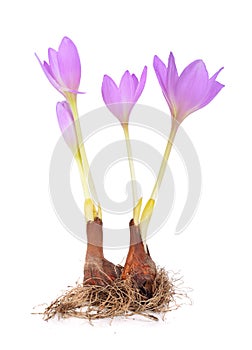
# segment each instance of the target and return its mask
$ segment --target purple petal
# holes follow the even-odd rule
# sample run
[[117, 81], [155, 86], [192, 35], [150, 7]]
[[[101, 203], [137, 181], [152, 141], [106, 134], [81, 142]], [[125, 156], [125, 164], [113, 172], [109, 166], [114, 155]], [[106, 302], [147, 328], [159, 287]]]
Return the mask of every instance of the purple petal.
[[64, 37], [61, 42], [58, 52], [58, 63], [60, 75], [65, 85], [69, 90], [78, 91], [81, 75], [81, 67], [79, 55], [76, 47], [74, 43], [68, 38]]
[[167, 83], [168, 89], [173, 89], [176, 84], [178, 80], [179, 77], [178, 74], [175, 62], [175, 60], [174, 56], [172, 52], [170, 52], [169, 59], [168, 58], [167, 76]]
[[120, 92], [121, 102], [124, 102], [128, 103], [133, 102], [134, 92], [134, 82], [130, 73], [128, 72], [130, 71], [126, 71], [123, 75], [120, 82], [119, 88]]
[[53, 76], [60, 86], [64, 86], [64, 84], [61, 78], [60, 72], [59, 70], [58, 59], [58, 55], [57, 51], [51, 48], [49, 48], [48, 51], [48, 55], [50, 68]]
[[129, 75], [131, 74], [127, 71], [126, 71], [122, 78], [120, 83], [120, 87], [121, 101], [124, 102], [128, 102], [123, 104], [124, 112], [124, 117], [125, 121], [128, 121], [129, 116], [132, 109], [139, 98], [144, 88], [146, 80], [147, 72], [147, 67], [145, 66], [141, 75], [141, 77], [139, 82], [138, 84], [138, 80], [135, 75]]
[[178, 81], [179, 78], [176, 66], [174, 57], [172, 51], [169, 56], [168, 63], [167, 72], [166, 91], [167, 91], [166, 98], [167, 96], [167, 101], [171, 110], [172, 116], [175, 112], [176, 105], [175, 102], [175, 93], [176, 85]]
[[120, 96], [119, 89], [111, 77], [104, 75], [103, 81], [102, 84], [102, 94], [104, 102], [111, 112], [113, 114], [121, 121], [122, 121], [123, 115], [123, 107], [120, 100]]
[[76, 152], [78, 145], [77, 139], [74, 122], [73, 116], [69, 105], [66, 101], [62, 102], [58, 102], [56, 108], [57, 116], [59, 125], [63, 136], [65, 141], [69, 147], [70, 147], [73, 152]]
[[216, 79], [219, 74], [224, 68], [223, 66], [222, 68], [221, 68], [211, 77], [209, 81], [213, 81], [216, 80]]
[[138, 79], [135, 74], [132, 74], [132, 78], [134, 89], [135, 92], [138, 86], [138, 82], [139, 84]]
[[216, 81], [216, 79], [218, 75], [223, 68], [223, 67], [217, 71], [210, 79], [208, 83], [208, 88], [206, 92], [206, 95], [200, 106], [201, 109], [203, 107], [210, 103], [213, 99], [220, 91], [224, 86], [224, 85]]
[[136, 103], [139, 98], [140, 97], [145, 86], [147, 75], [147, 66], [145, 66], [142, 72], [137, 89], [136, 88], [134, 99], [134, 103]]
[[53, 73], [52, 75], [51, 69], [47, 62], [44, 62], [43, 69], [48, 79], [51, 83], [59, 92], [63, 93], [62, 90], [61, 86], [59, 84], [54, 78]]
[[175, 114], [176, 106], [175, 95], [175, 91], [176, 85], [178, 81], [178, 74], [176, 66], [174, 57], [172, 52], [170, 52], [167, 69], [164, 63], [156, 56], [154, 58], [154, 67], [158, 80], [163, 92], [165, 98], [167, 102], [170, 109], [172, 115], [174, 116]]
[[42, 62], [39, 58], [35, 52], [35, 55], [39, 62], [43, 71], [50, 82], [54, 87], [55, 88], [61, 93], [63, 93], [61, 87], [55, 79], [51, 71], [51, 69], [47, 62], [42, 63]]
[[204, 100], [200, 106], [201, 109], [203, 107], [210, 103], [213, 99], [220, 91], [225, 85], [222, 84], [218, 82], [214, 82], [214, 84], [213, 84], [209, 93]]
[[189, 114], [198, 109], [205, 95], [208, 84], [208, 74], [204, 62], [200, 60], [197, 60], [188, 65], [182, 73], [178, 80], [176, 87], [175, 96], [177, 112], [177, 116], [178, 122]]
[[74, 120], [71, 109], [69, 105], [66, 101], [62, 101], [64, 102], [58, 102], [56, 108], [59, 124], [59, 125], [62, 132], [63, 134], [67, 128], [72, 124]]
[[154, 57], [153, 64], [156, 75], [162, 90], [164, 94], [167, 94], [167, 89], [166, 85], [167, 77], [167, 69], [165, 65], [159, 58], [156, 54]]
[[103, 81], [102, 84], [102, 94], [105, 104], [111, 104], [120, 102], [120, 98], [119, 89], [113, 79], [107, 75], [104, 75]]

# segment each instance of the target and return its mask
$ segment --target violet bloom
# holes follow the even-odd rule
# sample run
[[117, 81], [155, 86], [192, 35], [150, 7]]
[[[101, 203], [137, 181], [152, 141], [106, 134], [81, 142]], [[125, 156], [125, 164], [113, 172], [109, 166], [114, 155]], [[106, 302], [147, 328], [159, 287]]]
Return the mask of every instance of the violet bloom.
[[77, 138], [75, 128], [74, 120], [71, 109], [68, 102], [64, 101], [62, 102], [58, 102], [56, 106], [56, 109], [58, 121], [61, 131], [65, 141], [74, 154], [77, 150], [78, 146]]
[[197, 60], [188, 65], [179, 76], [177, 70], [174, 57], [172, 53], [170, 53], [167, 68], [165, 65], [156, 55], [154, 58], [154, 69], [173, 118], [177, 120], [179, 124], [190, 114], [210, 103], [212, 100], [224, 86], [215, 80], [223, 68], [219, 69], [210, 79], [205, 65], [202, 60]]
[[134, 74], [131, 75], [128, 70], [124, 74], [121, 79], [119, 86], [119, 88], [110, 76], [104, 75], [102, 86], [102, 95], [105, 103], [109, 109], [119, 120], [123, 124], [128, 122], [131, 111], [134, 106], [139, 98], [144, 88], [146, 80], [147, 72], [147, 67], [145, 66], [142, 73], [139, 81]]
[[44, 60], [43, 64], [36, 54], [35, 54], [38, 59], [43, 70], [46, 76], [52, 85], [61, 93], [67, 98], [67, 93], [77, 94], [79, 87], [81, 75], [81, 67], [79, 55], [76, 47], [72, 40], [66, 37], [64, 37], [61, 42], [58, 51], [51, 48], [48, 49], [48, 53], [49, 63], [45, 62]]

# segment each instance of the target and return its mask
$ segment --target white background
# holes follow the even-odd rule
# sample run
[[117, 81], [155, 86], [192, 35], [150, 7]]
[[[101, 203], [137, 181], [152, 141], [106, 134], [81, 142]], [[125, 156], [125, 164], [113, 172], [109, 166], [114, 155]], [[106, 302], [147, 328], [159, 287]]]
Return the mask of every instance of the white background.
[[[169, 349], [251, 349], [252, 344], [249, 333], [251, 326], [251, 184], [251, 62], [251, 19], [248, 1], [161, 1], [97, 1], [62, 1], [39, 2], [25, 0], [4, 2], [1, 7], [0, 21], [1, 31], [0, 79], [1, 97], [1, 193], [1, 308], [1, 349], [25, 348], [44, 349], [104, 348], [119, 349], [134, 348], [151, 349], [158, 346]], [[148, 80], [140, 102], [168, 112], [168, 108], [162, 95], [152, 68], [152, 60], [155, 53], [165, 61], [170, 51], [174, 52], [179, 72], [194, 59], [203, 58], [211, 75], [222, 66], [226, 67], [218, 79], [226, 86], [211, 104], [187, 118], [183, 126], [197, 148], [203, 175], [202, 196], [196, 216], [183, 234], [175, 236], [173, 231], [185, 199], [179, 196], [169, 222], [149, 243], [153, 258], [159, 264], [171, 270], [181, 270], [186, 285], [193, 288], [192, 298], [195, 303], [169, 315], [165, 322], [154, 323], [148, 320], [121, 320], [96, 322], [93, 327], [83, 320], [51, 321], [46, 323], [38, 316], [31, 315], [33, 306], [50, 300], [82, 276], [85, 245], [72, 237], [59, 222], [51, 205], [48, 187], [48, 175], [51, 155], [59, 135], [59, 131], [55, 115], [55, 103], [61, 98], [45, 78], [34, 56], [35, 51], [45, 60], [48, 46], [56, 48], [65, 34], [77, 44], [82, 62], [82, 76], [81, 89], [88, 92], [79, 102], [80, 112], [85, 113], [103, 105], [100, 89], [103, 74], [109, 74], [117, 80], [127, 68], [139, 75], [145, 63], [149, 68]], [[107, 256], [118, 261], [119, 256], [124, 257], [127, 251], [115, 252], [107, 251]], [[176, 184], [178, 193], [180, 186], [186, 191], [183, 175]]]

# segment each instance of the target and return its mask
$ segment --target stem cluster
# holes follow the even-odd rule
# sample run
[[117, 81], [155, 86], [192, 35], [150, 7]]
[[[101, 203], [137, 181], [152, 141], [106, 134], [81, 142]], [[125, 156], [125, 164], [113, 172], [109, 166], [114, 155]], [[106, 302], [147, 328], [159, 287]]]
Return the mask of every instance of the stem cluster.
[[88, 242], [84, 270], [84, 284], [95, 285], [105, 285], [110, 284], [119, 278], [123, 280], [129, 279], [138, 290], [148, 298], [152, 296], [154, 283], [157, 272], [156, 266], [149, 253], [146, 241], [148, 227], [154, 210], [156, 198], [164, 176], [167, 164], [177, 130], [178, 126], [174, 120], [158, 175], [152, 191], [150, 199], [147, 202], [141, 214], [142, 200], [137, 193], [136, 178], [129, 132], [128, 122], [122, 124], [124, 133], [129, 164], [132, 191], [133, 205], [133, 218], [130, 223], [130, 246], [124, 267], [112, 263], [104, 258], [103, 248], [102, 213], [100, 204], [98, 200], [98, 207], [95, 206], [92, 196], [92, 194], [97, 198], [94, 182], [91, 173], [84, 145], [82, 141], [82, 135], [77, 106], [76, 95], [70, 93], [67, 97], [73, 115], [78, 147], [75, 157], [79, 169], [85, 200], [84, 209], [87, 226], [87, 238]]

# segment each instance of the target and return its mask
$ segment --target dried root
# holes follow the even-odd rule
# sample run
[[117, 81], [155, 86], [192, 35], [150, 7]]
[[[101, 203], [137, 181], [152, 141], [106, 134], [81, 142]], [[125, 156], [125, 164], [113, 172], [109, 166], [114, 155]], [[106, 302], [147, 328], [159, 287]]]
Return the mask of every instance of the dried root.
[[150, 298], [140, 293], [142, 292], [136, 288], [130, 279], [117, 279], [111, 284], [105, 286], [84, 284], [79, 285], [67, 291], [63, 295], [59, 297], [46, 308], [43, 314], [45, 321], [57, 316], [63, 318], [76, 317], [90, 320], [105, 318], [113, 318], [116, 316], [130, 316], [138, 314], [149, 318], [153, 320], [159, 320], [153, 313], [164, 314], [169, 311], [176, 309], [181, 306], [184, 300], [188, 298], [185, 289], [181, 288], [181, 280], [175, 273], [170, 279], [167, 272], [163, 269], [158, 269], [154, 283], [153, 294]]

